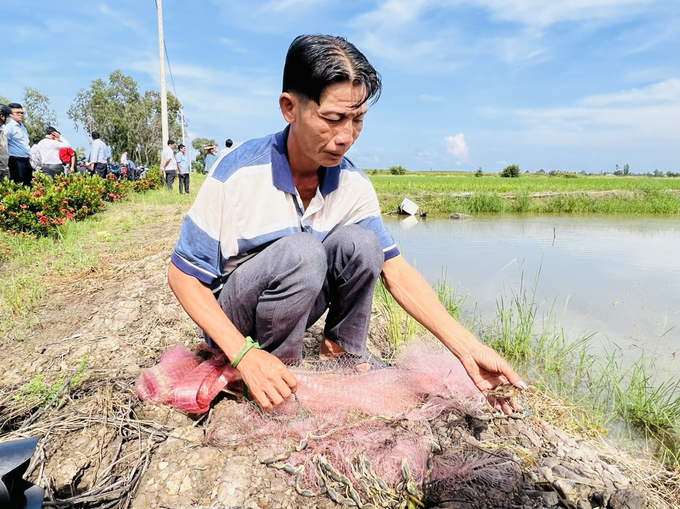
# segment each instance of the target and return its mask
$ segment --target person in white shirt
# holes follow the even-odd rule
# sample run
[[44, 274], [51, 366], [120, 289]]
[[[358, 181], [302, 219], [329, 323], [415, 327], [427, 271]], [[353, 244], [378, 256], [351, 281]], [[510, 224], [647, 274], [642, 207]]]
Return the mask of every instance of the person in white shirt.
[[65, 174], [64, 165], [60, 157], [60, 149], [70, 147], [70, 143], [52, 126], [48, 126], [45, 130], [45, 138], [40, 141], [37, 146], [37, 157], [41, 164], [42, 172], [52, 178], [58, 175]]
[[120, 161], [121, 166], [128, 166], [128, 154], [126, 150], [122, 155]]
[[0, 182], [10, 177], [9, 166], [9, 157], [8, 144], [4, 129], [4, 125], [9, 119], [12, 112], [8, 106], [4, 104], [0, 104]]
[[163, 173], [166, 184], [169, 190], [172, 190], [177, 174], [177, 166], [174, 151], [176, 145], [173, 140], [168, 140], [167, 145], [162, 151], [161, 162], [161, 169]]
[[35, 171], [39, 171], [41, 168], [41, 164], [42, 164], [38, 150], [38, 145], [43, 138], [37, 136], [32, 139], [33, 144], [30, 149], [30, 163], [32, 167]]

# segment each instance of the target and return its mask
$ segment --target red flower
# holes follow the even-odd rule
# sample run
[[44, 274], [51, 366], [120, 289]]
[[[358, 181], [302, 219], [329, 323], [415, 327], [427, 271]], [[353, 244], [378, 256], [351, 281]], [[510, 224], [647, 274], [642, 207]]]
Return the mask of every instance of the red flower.
[[20, 205], [20, 208], [25, 210], [26, 208], [27, 210], [28, 206], [24, 204]]
[[39, 189], [35, 191], [34, 196], [35, 197], [37, 198], [38, 197], [42, 195], [43, 194], [41, 190], [40, 191]]
[[41, 216], [39, 220], [39, 222], [43, 225], [49, 225], [50, 218], [49, 220], [49, 218], [45, 216]]

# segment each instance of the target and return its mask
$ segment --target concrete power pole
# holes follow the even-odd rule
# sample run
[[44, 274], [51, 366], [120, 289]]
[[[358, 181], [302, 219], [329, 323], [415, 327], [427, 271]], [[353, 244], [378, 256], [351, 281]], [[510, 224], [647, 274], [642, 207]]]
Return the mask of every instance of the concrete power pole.
[[161, 98], [161, 106], [162, 138], [161, 149], [165, 147], [169, 138], [168, 119], [167, 96], [165, 70], [165, 50], [163, 30], [162, 0], [157, 0], [158, 23], [159, 33], [160, 72]]
[[186, 145], [188, 157], [189, 164], [188, 162], [188, 168], [189, 174], [191, 171], [191, 150], [189, 145], [187, 145], [187, 142], [185, 134], [185, 123], [183, 111], [183, 107], [180, 111], [181, 124], [182, 132], [182, 144]]

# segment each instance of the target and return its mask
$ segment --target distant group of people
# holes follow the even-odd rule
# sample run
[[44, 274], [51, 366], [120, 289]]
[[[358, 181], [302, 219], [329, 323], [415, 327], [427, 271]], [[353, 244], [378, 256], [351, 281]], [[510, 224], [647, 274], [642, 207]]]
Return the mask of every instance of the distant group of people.
[[[169, 190], [173, 190], [175, 180], [179, 180], [179, 194], [189, 194], [190, 180], [190, 172], [189, 159], [186, 153], [186, 146], [182, 144], [177, 145], [174, 140], [168, 140], [167, 145], [162, 151], [161, 160], [161, 169], [165, 183]], [[219, 156], [216, 153], [218, 145], [208, 145], [203, 147], [204, 154], [204, 163], [205, 171], [209, 172], [210, 170], [220, 158], [225, 156], [235, 148], [233, 141], [230, 139], [225, 140], [225, 148], [221, 150]]]
[[[0, 104], [0, 181], [8, 178], [15, 182], [30, 186], [35, 172], [40, 172], [52, 178], [58, 175], [66, 175], [80, 171], [84, 172], [89, 169], [90, 174], [105, 178], [109, 172], [108, 162], [111, 157], [111, 148], [102, 141], [100, 133], [96, 131], [91, 132], [92, 148], [85, 167], [78, 169], [77, 164], [77, 154], [67, 139], [54, 126], [47, 126], [42, 137], [36, 136], [31, 140], [25, 124], [25, 110], [20, 103], [9, 103], [8, 105]], [[124, 162], [121, 158], [121, 165], [124, 172], [135, 165], [127, 159], [127, 153], [124, 153]]]
[[179, 179], [179, 194], [189, 194], [190, 178], [190, 172], [188, 158], [186, 154], [186, 146], [180, 143], [175, 154], [176, 143], [172, 140], [168, 140], [167, 145], [162, 151], [161, 160], [161, 170], [168, 189], [172, 191], [175, 179]]

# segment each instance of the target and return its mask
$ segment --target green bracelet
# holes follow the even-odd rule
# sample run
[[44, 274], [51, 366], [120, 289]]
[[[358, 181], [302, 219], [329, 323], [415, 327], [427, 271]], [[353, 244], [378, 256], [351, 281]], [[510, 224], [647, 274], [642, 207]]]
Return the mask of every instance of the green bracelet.
[[240, 363], [242, 359], [251, 348], [255, 348], [259, 349], [261, 348], [258, 342], [254, 341], [250, 336], [246, 336], [246, 344], [236, 357], [231, 363], [232, 367], [237, 368], [238, 364]]

